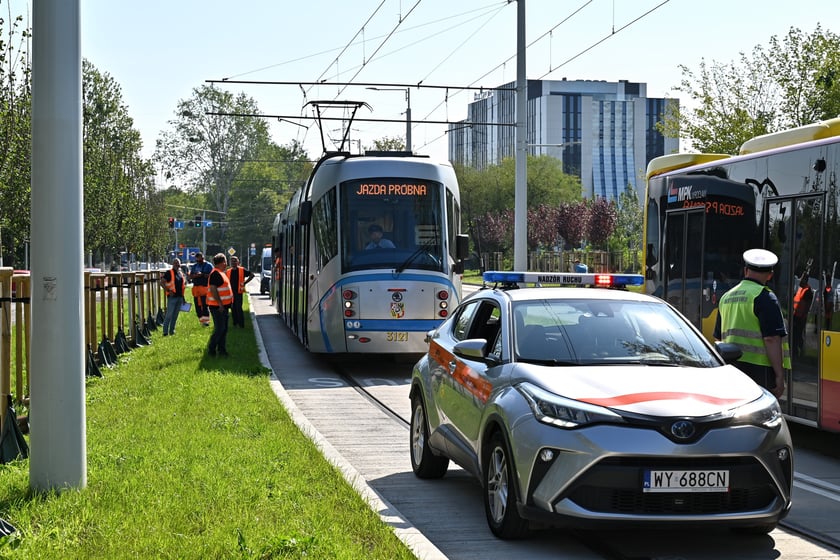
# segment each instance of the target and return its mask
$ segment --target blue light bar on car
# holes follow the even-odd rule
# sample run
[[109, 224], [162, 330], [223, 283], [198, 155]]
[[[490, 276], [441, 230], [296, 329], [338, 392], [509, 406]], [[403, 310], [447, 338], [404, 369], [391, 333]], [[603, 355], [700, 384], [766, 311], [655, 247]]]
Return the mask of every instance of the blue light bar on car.
[[641, 286], [644, 282], [643, 276], [636, 274], [601, 274], [597, 273], [587, 274], [545, 272], [487, 271], [482, 275], [485, 283], [517, 284], [522, 283], [539, 285], [550, 284], [569, 286], [621, 287], [630, 286]]

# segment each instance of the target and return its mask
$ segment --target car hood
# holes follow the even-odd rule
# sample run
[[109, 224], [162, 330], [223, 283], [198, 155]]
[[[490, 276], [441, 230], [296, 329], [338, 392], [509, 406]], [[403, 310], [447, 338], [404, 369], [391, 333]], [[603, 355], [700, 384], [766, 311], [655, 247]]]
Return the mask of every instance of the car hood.
[[520, 372], [522, 381], [526, 380], [556, 394], [572, 399], [617, 410], [640, 414], [671, 417], [676, 416], [701, 417], [736, 407], [756, 399], [762, 394], [762, 388], [735, 367], [730, 365], [713, 368], [643, 366], [630, 365], [626, 366], [583, 366], [562, 369], [528, 366], [526, 371]]

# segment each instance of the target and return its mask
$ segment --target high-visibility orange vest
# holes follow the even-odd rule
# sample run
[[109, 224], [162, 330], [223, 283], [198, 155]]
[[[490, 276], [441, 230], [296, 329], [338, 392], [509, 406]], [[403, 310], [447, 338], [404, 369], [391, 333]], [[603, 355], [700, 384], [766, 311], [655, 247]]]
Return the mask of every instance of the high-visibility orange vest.
[[[164, 288], [168, 296], [169, 295], [176, 295], [176, 273], [174, 267], [168, 271], [169, 273], [169, 280], [166, 279], [166, 272], [163, 276], [164, 280]], [[177, 275], [182, 277], [182, 290], [186, 280], [182, 272], [178, 269]]]
[[212, 291], [208, 287], [207, 300], [207, 305], [213, 307], [225, 306], [226, 307], [232, 305], [233, 301], [233, 291], [228, 277], [223, 270], [215, 267], [213, 272], [210, 276], [214, 273], [218, 273], [223, 278], [223, 285], [217, 286], [218, 296], [221, 301], [217, 301]]
[[243, 294], [245, 291], [245, 268], [241, 266], [237, 266], [228, 268], [227, 274], [230, 279], [232, 277], [231, 272], [235, 270], [237, 273], [237, 279], [235, 288], [236, 292], [234, 293]]
[[[811, 290], [810, 286], [803, 286], [798, 289], [794, 297], [793, 303], [794, 311], [794, 316], [801, 318], [806, 316], [811, 304], [813, 298], [813, 294], [810, 294]], [[807, 293], [811, 297], [804, 298]]]

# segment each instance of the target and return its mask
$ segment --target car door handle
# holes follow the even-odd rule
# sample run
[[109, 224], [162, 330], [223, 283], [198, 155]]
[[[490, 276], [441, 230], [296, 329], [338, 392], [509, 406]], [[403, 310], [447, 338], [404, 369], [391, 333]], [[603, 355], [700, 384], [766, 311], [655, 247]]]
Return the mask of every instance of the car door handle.
[[452, 374], [453, 374], [457, 366], [456, 360], [455, 362], [454, 360], [449, 362], [449, 373]]

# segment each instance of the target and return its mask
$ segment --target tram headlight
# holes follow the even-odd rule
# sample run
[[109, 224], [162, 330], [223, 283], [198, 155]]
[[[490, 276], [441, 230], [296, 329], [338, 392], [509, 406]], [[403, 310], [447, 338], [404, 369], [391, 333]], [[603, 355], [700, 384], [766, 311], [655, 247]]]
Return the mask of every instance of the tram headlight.
[[350, 301], [345, 301], [344, 303], [344, 307], [347, 308], [351, 308], [353, 307], [353, 303]]
[[448, 302], [444, 301], [439, 302], [439, 306], [441, 309], [445, 309], [448, 308]]

